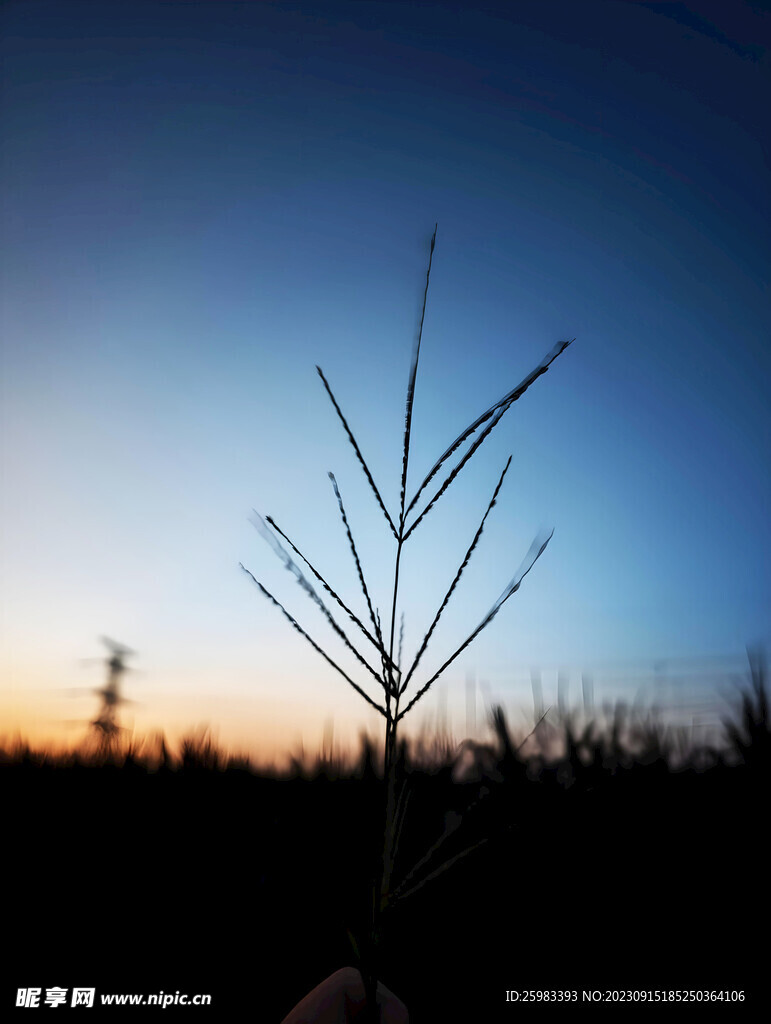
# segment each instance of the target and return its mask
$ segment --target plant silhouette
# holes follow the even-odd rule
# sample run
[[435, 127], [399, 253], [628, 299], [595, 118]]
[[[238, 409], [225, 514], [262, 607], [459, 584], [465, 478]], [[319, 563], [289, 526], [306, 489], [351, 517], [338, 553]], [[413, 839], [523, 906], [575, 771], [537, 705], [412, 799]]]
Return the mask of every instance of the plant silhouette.
[[[401, 640], [396, 649], [400, 574], [405, 546], [511, 407], [573, 341], [559, 341], [545, 358], [520, 382], [473, 421], [445, 448], [409, 499], [408, 484], [414, 402], [429, 287], [436, 240], [436, 227], [431, 240], [419, 326], [408, 378], [406, 398], [398, 513], [391, 514], [352, 430], [321, 367], [317, 371], [396, 545], [389, 620], [385, 628], [372, 600], [340, 489], [333, 473], [329, 475], [368, 612], [368, 624], [357, 616], [271, 516], [255, 515], [259, 531], [361, 667], [362, 675], [358, 681], [346, 672], [249, 570], [240, 565], [267, 599], [279, 609], [292, 626], [385, 720], [383, 752], [385, 791], [385, 817], [382, 848], [373, 892], [370, 935], [354, 943], [363, 966], [370, 1006], [374, 1006], [375, 975], [381, 916], [401, 893], [413, 891], [413, 875], [425, 857], [396, 885], [394, 875], [398, 839], [403, 825], [407, 799], [406, 788], [398, 783], [399, 724], [447, 669], [494, 619], [503, 605], [517, 591], [550, 540], [552, 533], [537, 537], [511, 581], [477, 625], [429, 678], [416, 687], [416, 673], [436, 628], [480, 540], [487, 519], [497, 501], [512, 458], [506, 462], [479, 525], [409, 667], [403, 669]], [[344, 613], [368, 646], [356, 646], [285, 546], [282, 539], [305, 566], [325, 594]], [[372, 679], [377, 687], [374, 697], [363, 688]], [[458, 461], [447, 471], [446, 464], [461, 451]], [[376, 659], [374, 667], [367, 658], [373, 648]]]

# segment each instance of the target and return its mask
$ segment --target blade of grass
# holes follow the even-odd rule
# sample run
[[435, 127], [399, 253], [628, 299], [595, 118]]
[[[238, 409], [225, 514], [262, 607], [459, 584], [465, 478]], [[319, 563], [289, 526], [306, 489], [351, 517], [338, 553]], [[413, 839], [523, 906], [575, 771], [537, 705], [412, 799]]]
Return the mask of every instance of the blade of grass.
[[542, 542], [538, 537], [534, 541], [526, 557], [515, 576], [484, 618], [476, 628], [417, 693], [410, 703], [397, 715], [397, 721], [404, 717], [446, 669], [473, 641], [492, 620], [506, 601], [518, 590], [523, 580], [545, 549], [553, 535], [553, 531]]
[[490, 840], [485, 837], [448, 859], [406, 891], [403, 891], [401, 887], [392, 894], [392, 901], [400, 902], [421, 889], [424, 885], [440, 876], [452, 867], [475, 851], [488, 844]]
[[378, 704], [362, 689], [348, 675], [310, 636], [281, 604], [254, 576], [243, 564], [239, 563], [240, 568], [245, 572], [260, 590], [283, 614], [297, 632], [307, 640], [310, 644], [365, 700], [369, 704], [387, 718], [386, 710]]
[[316, 366], [317, 371], [324, 385], [352, 445], [369, 483], [394, 536], [398, 539], [398, 535], [395, 526], [387, 510], [357, 443], [324, 375], [320, 367]]
[[515, 753], [519, 753], [530, 738], [535, 736], [540, 725], [545, 720], [548, 713], [551, 709], [549, 705], [535, 724], [532, 730], [525, 737], [517, 747]]
[[[412, 881], [427, 867], [435, 860], [436, 856], [458, 832], [465, 819], [459, 815], [454, 815], [446, 824], [443, 832], [422, 857], [413, 866], [391, 894], [391, 899], [396, 902], [406, 898], [421, 888], [429, 881], [435, 878], [461, 859], [490, 840], [486, 837], [473, 844], [466, 846], [456, 854], [442, 861], [439, 865], [418, 881]], [[466, 810], [465, 814], [486, 801], [484, 797], [476, 801]]]
[[395, 896], [416, 877], [422, 869], [428, 865], [439, 851], [445, 846], [450, 838], [455, 835], [461, 826], [463, 820], [461, 815], [447, 815], [443, 832], [418, 861], [411, 868], [396, 888], [394, 894]]

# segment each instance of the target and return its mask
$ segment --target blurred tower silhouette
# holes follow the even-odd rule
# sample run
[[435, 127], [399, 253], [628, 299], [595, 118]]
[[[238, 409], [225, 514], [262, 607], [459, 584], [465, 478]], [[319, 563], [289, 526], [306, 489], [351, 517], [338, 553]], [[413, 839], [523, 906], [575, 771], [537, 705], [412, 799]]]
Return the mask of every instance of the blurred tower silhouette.
[[117, 708], [124, 701], [120, 691], [121, 678], [128, 669], [124, 660], [136, 652], [106, 637], [101, 637], [101, 642], [110, 650], [110, 655], [105, 659], [108, 672], [105, 688], [94, 691], [103, 699], [98, 715], [90, 724], [100, 747], [108, 748], [120, 731], [117, 721]]

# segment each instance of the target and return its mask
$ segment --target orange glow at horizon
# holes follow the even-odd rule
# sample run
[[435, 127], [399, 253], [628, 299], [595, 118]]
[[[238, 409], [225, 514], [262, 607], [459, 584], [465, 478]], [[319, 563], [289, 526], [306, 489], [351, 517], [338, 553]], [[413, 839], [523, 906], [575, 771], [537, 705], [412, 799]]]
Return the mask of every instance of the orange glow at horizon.
[[[190, 700], [181, 708], [179, 699], [155, 696], [151, 706], [129, 702], [122, 708], [118, 719], [126, 740], [147, 744], [151, 750], [162, 736], [174, 755], [178, 752], [183, 741], [205, 735], [226, 755], [248, 757], [254, 764], [285, 764], [291, 756], [313, 755], [332, 746], [334, 752], [346, 755], [359, 748], [361, 734], [380, 735], [375, 714], [352, 715], [308, 702], [228, 695]], [[43, 688], [0, 694], [0, 750], [8, 751], [23, 745], [52, 754], [63, 753], [87, 746], [90, 741], [90, 724], [96, 716], [99, 698], [92, 691], [69, 698], [67, 690], [55, 691]]]

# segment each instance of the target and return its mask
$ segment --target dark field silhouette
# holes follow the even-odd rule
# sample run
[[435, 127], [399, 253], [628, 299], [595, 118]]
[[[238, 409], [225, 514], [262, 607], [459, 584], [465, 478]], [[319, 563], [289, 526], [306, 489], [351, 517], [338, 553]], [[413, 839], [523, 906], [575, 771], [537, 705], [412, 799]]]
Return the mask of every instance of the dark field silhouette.
[[[582, 990], [732, 990], [746, 993], [745, 1002], [696, 1008], [729, 1019], [767, 1001], [758, 979], [767, 928], [767, 790], [771, 740], [762, 667], [757, 661], [742, 706], [726, 729], [725, 749], [677, 751], [667, 731], [617, 715], [606, 727], [544, 722], [526, 744], [510, 734], [503, 709], [495, 710], [490, 745], [465, 744], [462, 759], [430, 758], [402, 745], [397, 765], [410, 793], [397, 853], [395, 899], [384, 922], [381, 981], [408, 1006], [412, 1022], [512, 1020], [516, 1015], [576, 1013], [579, 1007], [506, 1003], [506, 990]], [[154, 758], [129, 750], [58, 757], [21, 749], [4, 753], [0, 773], [6, 835], [6, 890], [16, 909], [3, 920], [11, 955], [5, 971], [4, 1004], [13, 1006], [17, 986], [89, 985], [101, 992], [211, 992], [214, 1008], [195, 1010], [194, 1017], [237, 1011], [256, 1021], [278, 1021], [327, 975], [356, 961], [349, 935], [366, 935], [369, 896], [382, 834], [382, 775], [374, 749], [365, 743], [359, 761], [348, 765], [327, 759], [279, 773], [256, 772], [203, 740], [187, 742], [176, 756], [161, 748]]]

